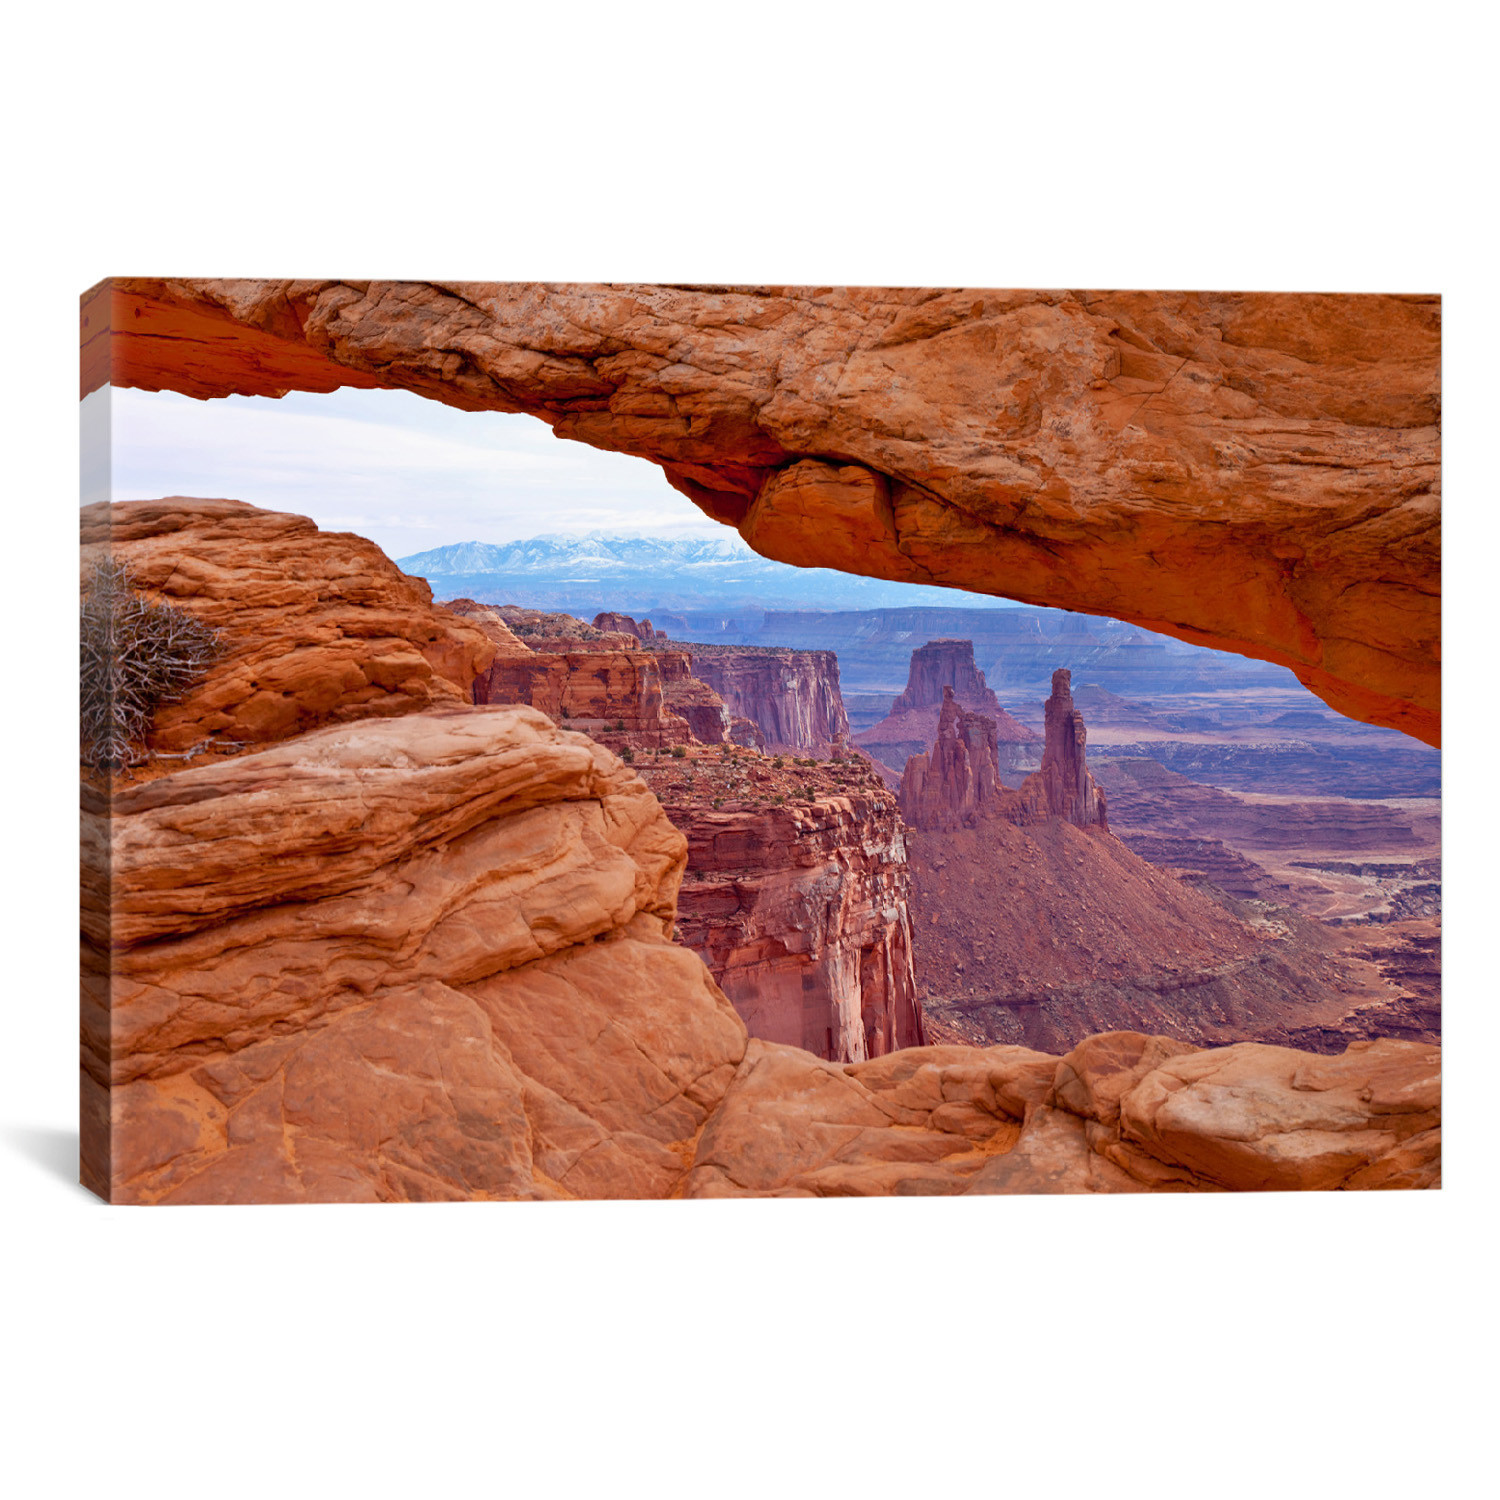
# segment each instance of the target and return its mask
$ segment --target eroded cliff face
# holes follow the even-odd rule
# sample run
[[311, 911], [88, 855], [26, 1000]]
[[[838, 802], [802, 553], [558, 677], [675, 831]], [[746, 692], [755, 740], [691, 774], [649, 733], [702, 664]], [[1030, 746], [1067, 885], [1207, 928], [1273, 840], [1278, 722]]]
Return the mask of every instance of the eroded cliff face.
[[995, 719], [989, 715], [962, 708], [951, 687], [944, 685], [937, 725], [929, 753], [912, 755], [905, 763], [898, 794], [903, 816], [916, 829], [971, 827], [980, 819], [1002, 815], [1002, 808], [1019, 810], [1019, 800], [1000, 783]]
[[798, 564], [961, 588], [1128, 620], [1152, 630], [1281, 663], [1340, 712], [1439, 741], [1440, 305], [1436, 297], [1209, 293], [114, 279], [83, 299], [83, 391], [111, 382], [202, 397], [380, 385], [409, 389], [462, 408], [534, 412], [565, 436], [657, 461], [672, 483], [765, 555]]
[[732, 717], [748, 719], [760, 730], [766, 751], [826, 758], [849, 738], [849, 726], [840, 690], [837, 658], [834, 652], [694, 644], [687, 648], [691, 654], [693, 675], [718, 693]]
[[[643, 651], [636, 634], [599, 631], [567, 616], [501, 609], [458, 598], [443, 606], [490, 631], [503, 631], [521, 649], [502, 652], [473, 682], [473, 702], [486, 705], [527, 704], [613, 748], [654, 748], [689, 742], [695, 738], [691, 716], [677, 711], [679, 704], [690, 709], [705, 732], [724, 738], [722, 703], [716, 714], [704, 699], [707, 691], [671, 685], [688, 678], [687, 654]], [[507, 613], [524, 627], [532, 626], [526, 637], [512, 632]]]
[[906, 689], [893, 701], [890, 713], [876, 725], [854, 736], [853, 743], [887, 766], [899, 777], [910, 757], [927, 751], [938, 735], [939, 720], [945, 700], [950, 697], [963, 709], [991, 720], [990, 738], [994, 741], [1001, 765], [1015, 767], [1018, 753], [1030, 753], [1038, 738], [1035, 731], [1018, 722], [1004, 710], [975, 664], [972, 640], [938, 639], [913, 650]]
[[677, 937], [703, 959], [755, 1037], [791, 1044], [833, 1061], [861, 1061], [926, 1039], [913, 975], [906, 846], [896, 801], [860, 762], [778, 767], [758, 756], [725, 751], [641, 763], [641, 774], [689, 842], [688, 862], [678, 902]]
[[694, 674], [692, 657], [685, 651], [658, 649], [655, 654], [662, 679], [664, 699], [669, 709], [687, 723], [696, 742], [708, 745], [717, 745], [732, 741], [735, 733], [736, 717], [714, 689]]

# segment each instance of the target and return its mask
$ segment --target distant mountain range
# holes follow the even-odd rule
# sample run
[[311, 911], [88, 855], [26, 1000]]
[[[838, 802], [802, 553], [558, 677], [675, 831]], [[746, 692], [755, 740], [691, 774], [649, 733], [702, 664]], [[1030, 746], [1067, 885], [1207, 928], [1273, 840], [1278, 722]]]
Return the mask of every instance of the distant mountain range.
[[396, 559], [403, 571], [427, 579], [439, 599], [461, 594], [483, 601], [594, 612], [608, 608], [630, 612], [747, 606], [876, 608], [963, 603], [971, 607], [1007, 608], [1009, 601], [952, 590], [890, 582], [821, 569], [802, 569], [762, 558], [727, 526], [721, 535], [665, 538], [629, 533], [549, 534], [509, 543], [461, 542]]

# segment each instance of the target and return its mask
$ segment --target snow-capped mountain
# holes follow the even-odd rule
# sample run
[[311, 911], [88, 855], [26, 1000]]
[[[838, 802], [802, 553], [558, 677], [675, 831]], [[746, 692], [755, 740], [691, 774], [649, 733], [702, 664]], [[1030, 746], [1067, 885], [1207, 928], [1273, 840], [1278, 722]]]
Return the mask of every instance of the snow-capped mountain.
[[398, 565], [406, 572], [422, 576], [456, 577], [478, 574], [525, 575], [554, 580], [608, 577], [628, 573], [650, 573], [670, 577], [680, 569], [707, 570], [720, 577], [726, 568], [741, 576], [798, 571], [757, 556], [735, 532], [725, 529], [722, 536], [671, 538], [597, 532], [582, 535], [548, 534], [503, 544], [474, 541], [458, 543], [398, 559]]
[[733, 531], [724, 527], [720, 534], [667, 537], [628, 533], [550, 534], [499, 544], [475, 540], [447, 545], [397, 559], [404, 572], [427, 579], [439, 599], [463, 594], [487, 602], [512, 602], [547, 608], [632, 610], [759, 605], [771, 607], [858, 608], [957, 603], [1003, 607], [1006, 601], [948, 590], [889, 582], [822, 569], [801, 569], [760, 557]]

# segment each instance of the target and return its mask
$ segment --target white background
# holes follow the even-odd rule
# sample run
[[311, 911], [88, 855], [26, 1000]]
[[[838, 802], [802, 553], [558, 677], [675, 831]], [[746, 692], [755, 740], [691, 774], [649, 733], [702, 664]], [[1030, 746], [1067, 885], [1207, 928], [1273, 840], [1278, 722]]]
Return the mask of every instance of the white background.
[[[6, 1436], [0, 1470], [15, 1495], [745, 1495], [1074, 1492], [1120, 1495], [1457, 1496], [1491, 1478], [1478, 1442], [1493, 1418], [1493, 847], [1495, 445], [1493, 49], [1455, 6], [969, 7], [662, 6], [503, 9], [260, 4], [24, 12], [9, 23], [3, 360], [6, 484], [5, 1055], [0, 1122]], [[1445, 1088], [1446, 1188], [1439, 1194], [1200, 1199], [131, 1210], [103, 1207], [74, 1185], [76, 297], [107, 274], [708, 280], [1443, 292], [1448, 629]]]

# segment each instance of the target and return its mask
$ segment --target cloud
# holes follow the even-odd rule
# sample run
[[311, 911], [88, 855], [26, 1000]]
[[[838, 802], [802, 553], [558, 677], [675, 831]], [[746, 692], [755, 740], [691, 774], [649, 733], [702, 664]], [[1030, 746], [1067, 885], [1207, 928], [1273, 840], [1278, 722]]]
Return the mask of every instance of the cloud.
[[[108, 392], [113, 441], [98, 438], [99, 420], [85, 416], [85, 499], [102, 497], [103, 446], [112, 449], [114, 499], [152, 498], [171, 494], [231, 498], [309, 516], [325, 529], [351, 530], [375, 540], [392, 558], [453, 541], [505, 542], [545, 532], [584, 532], [601, 529], [715, 535], [721, 530], [670, 487], [656, 465], [555, 438], [542, 421], [523, 415], [463, 412], [403, 391], [345, 389], [326, 395], [294, 393], [280, 399], [235, 397], [205, 402], [178, 395], [123, 389]], [[103, 406], [104, 391], [87, 398]]]

